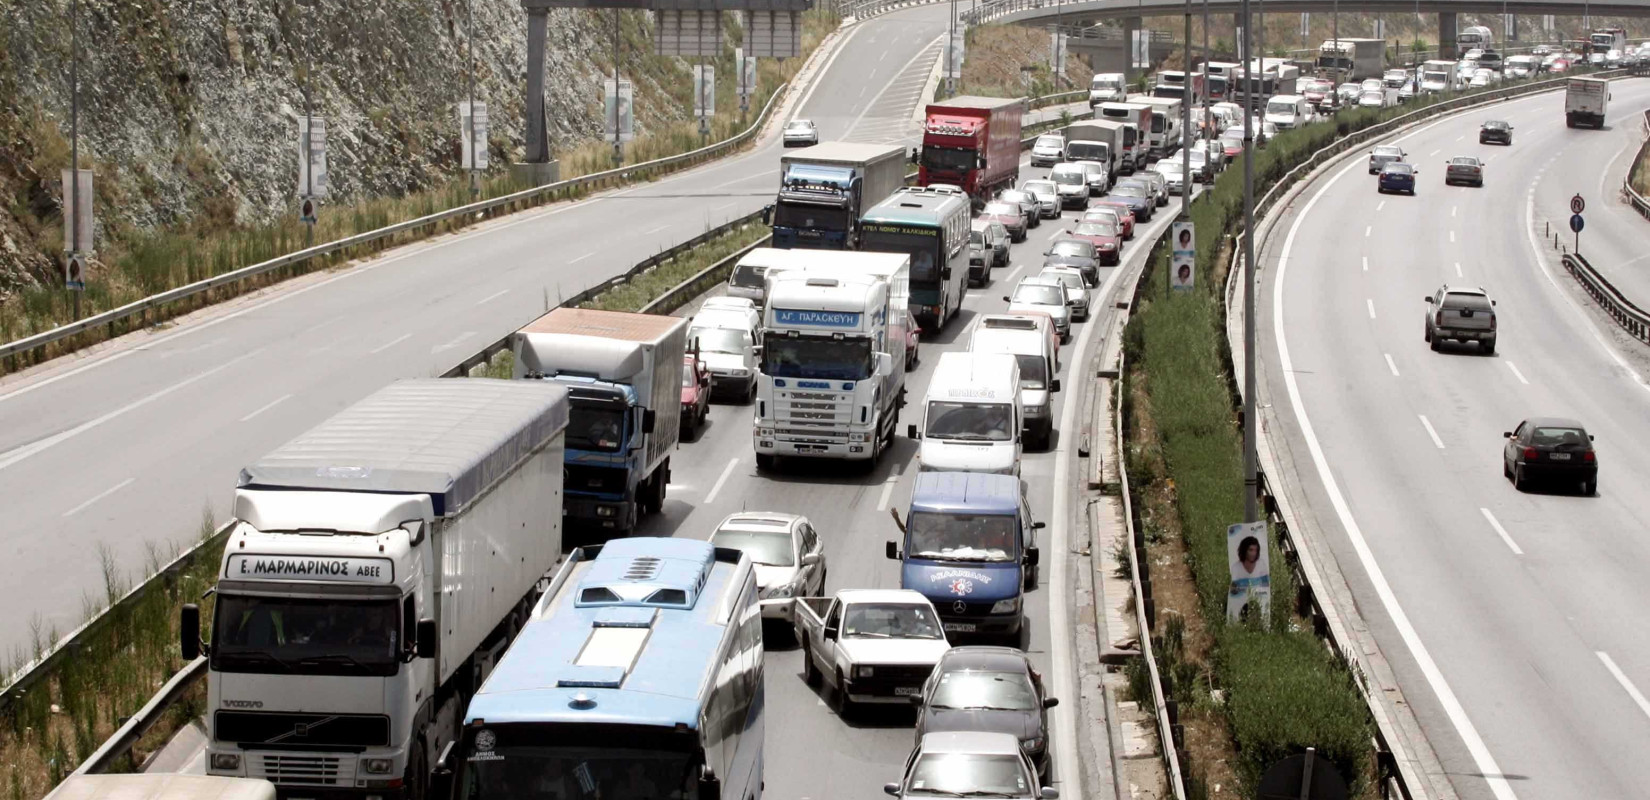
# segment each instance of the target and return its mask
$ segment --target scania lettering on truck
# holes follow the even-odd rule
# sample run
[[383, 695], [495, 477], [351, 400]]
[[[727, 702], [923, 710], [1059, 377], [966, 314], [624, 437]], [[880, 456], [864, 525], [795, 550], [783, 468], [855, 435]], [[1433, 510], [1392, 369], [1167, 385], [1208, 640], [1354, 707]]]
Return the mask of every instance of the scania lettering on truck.
[[203, 648], [209, 657], [207, 775], [268, 779], [287, 797], [370, 800], [423, 797], [428, 764], [455, 732], [465, 702], [532, 607], [536, 585], [560, 556], [564, 434], [570, 415], [568, 391], [559, 385], [479, 379], [406, 379], [383, 388], [241, 470], [218, 583], [209, 643], [202, 644], [198, 607], [186, 604], [182, 616], [182, 655], [192, 660]]
[[1039, 555], [1034, 532], [1044, 524], [1032, 521], [1018, 476], [969, 473], [921, 472], [915, 478], [908, 512], [903, 522], [894, 514], [904, 542], [887, 541], [885, 554], [889, 559], [901, 561], [901, 588], [919, 592], [935, 605], [946, 632], [961, 634], [990, 634], [1006, 637], [1013, 646], [1020, 646], [1024, 626], [1023, 593], [1037, 586]]
[[1316, 63], [1319, 73], [1333, 79], [1336, 83], [1360, 81], [1367, 78], [1383, 77], [1386, 42], [1381, 39], [1342, 37], [1324, 41], [1320, 46]]
[[889, 253], [816, 253], [817, 261], [804, 268], [788, 269], [769, 276], [769, 303], [764, 312], [756, 407], [753, 423], [753, 443], [758, 469], [773, 470], [782, 456], [863, 461], [868, 469], [892, 442], [900, 406], [904, 403], [909, 256]]
[[971, 210], [966, 198], [944, 192], [925, 189], [905, 189], [872, 208], [862, 221], [862, 249], [866, 251], [897, 253], [909, 256], [910, 311], [923, 331], [938, 332], [959, 312], [967, 289], [968, 255], [967, 245]]
[[752, 560], [740, 551], [693, 539], [637, 537], [574, 551], [557, 573], [509, 652], [470, 702], [458, 742], [442, 754], [430, 780], [432, 800], [761, 800], [763, 793], [765, 702], [762, 624]]
[[1122, 123], [1132, 126], [1135, 130], [1135, 142], [1122, 154], [1126, 160], [1119, 168], [1125, 173], [1131, 173], [1145, 168], [1150, 158], [1150, 134], [1154, 107], [1140, 102], [1112, 103], [1102, 103], [1096, 113], [1096, 120]]
[[1001, 189], [1010, 188], [1018, 182], [1022, 114], [1025, 106], [1023, 99], [990, 98], [963, 96], [927, 105], [919, 166], [917, 185], [944, 184], [959, 186], [978, 204], [983, 204]]
[[1099, 73], [1092, 76], [1089, 92], [1089, 104], [1091, 109], [1104, 102], [1119, 102], [1127, 100], [1127, 82], [1124, 73]]
[[1567, 80], [1565, 103], [1566, 126], [1570, 128], [1585, 126], [1602, 129], [1604, 125], [1607, 105], [1610, 96], [1608, 79], [1580, 77], [1572, 77]]
[[928, 386], [922, 409], [923, 420], [920, 435], [916, 425], [910, 426], [909, 437], [920, 440], [918, 459], [921, 471], [982, 472], [1019, 475], [1023, 418], [1018, 387], [1020, 377], [1016, 359], [1010, 354], [958, 352], [943, 353]]
[[565, 516], [616, 534], [629, 533], [643, 513], [659, 513], [670, 477], [670, 458], [679, 441], [680, 391], [688, 320], [676, 317], [564, 307], [552, 310], [519, 331], [514, 338], [515, 378], [556, 382], [568, 388], [572, 411], [567, 435]]
[[857, 245], [857, 222], [864, 212], [903, 186], [907, 161], [904, 146], [833, 142], [825, 142], [797, 151], [787, 151], [781, 158], [781, 181], [772, 219], [774, 247], [784, 248], [854, 249]]
[[1151, 97], [1142, 97], [1138, 102], [1151, 108], [1152, 113], [1148, 135], [1148, 144], [1152, 155], [1159, 157], [1167, 155], [1178, 149], [1181, 141], [1182, 100], [1175, 98]]

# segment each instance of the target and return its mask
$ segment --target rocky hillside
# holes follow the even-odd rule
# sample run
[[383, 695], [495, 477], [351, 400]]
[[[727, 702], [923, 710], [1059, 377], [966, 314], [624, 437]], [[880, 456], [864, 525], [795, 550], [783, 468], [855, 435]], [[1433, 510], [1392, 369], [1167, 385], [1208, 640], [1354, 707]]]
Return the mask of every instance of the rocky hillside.
[[[329, 169], [335, 202], [416, 191], [450, 179], [458, 166], [455, 102], [463, 97], [467, 11], [466, 0], [310, 0], [308, 9], [293, 0], [80, 0], [80, 148], [82, 163], [96, 168], [100, 244], [154, 228], [209, 230], [261, 222], [291, 211], [296, 180], [296, 122], [307, 90], [316, 114], [328, 117]], [[0, 157], [0, 298], [37, 282], [55, 284], [62, 238], [60, 173], [69, 163], [69, 0], [0, 0]], [[562, 148], [600, 134], [600, 83], [611, 68], [611, 12], [557, 11], [551, 15], [546, 86], [552, 143]], [[521, 148], [527, 20], [517, 0], [468, 0], [474, 5], [476, 94], [490, 104], [495, 161], [511, 161]], [[646, 18], [626, 12], [622, 34], [626, 74], [636, 79], [639, 128], [687, 116], [680, 102], [691, 95], [689, 68], [680, 60], [641, 55], [648, 49]]]

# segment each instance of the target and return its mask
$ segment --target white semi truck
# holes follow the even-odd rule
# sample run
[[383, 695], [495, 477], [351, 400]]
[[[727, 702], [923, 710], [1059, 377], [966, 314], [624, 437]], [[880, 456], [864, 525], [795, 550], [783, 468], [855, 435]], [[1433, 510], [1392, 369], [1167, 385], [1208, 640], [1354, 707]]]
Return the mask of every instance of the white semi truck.
[[660, 512], [670, 477], [670, 458], [680, 439], [680, 392], [689, 321], [678, 317], [565, 307], [554, 309], [516, 333], [514, 377], [557, 382], [568, 389], [571, 405], [566, 452], [566, 498], [563, 514], [608, 532], [621, 535], [632, 531], [640, 515]]
[[390, 800], [422, 797], [428, 761], [451, 739], [466, 701], [529, 613], [539, 580], [552, 569], [561, 552], [562, 458], [569, 408], [566, 389], [555, 384], [479, 379], [417, 379], [397, 382], [369, 396], [241, 470], [215, 598], [210, 643], [202, 645], [199, 608], [182, 607], [182, 652], [186, 659], [209, 655], [207, 775], [267, 779], [285, 796]]
[[904, 405], [906, 336], [909, 326], [909, 254], [821, 251], [807, 264], [769, 273], [764, 313], [753, 441], [758, 469], [772, 470], [780, 457], [827, 458], [863, 461], [868, 469], [892, 443], [899, 410]]

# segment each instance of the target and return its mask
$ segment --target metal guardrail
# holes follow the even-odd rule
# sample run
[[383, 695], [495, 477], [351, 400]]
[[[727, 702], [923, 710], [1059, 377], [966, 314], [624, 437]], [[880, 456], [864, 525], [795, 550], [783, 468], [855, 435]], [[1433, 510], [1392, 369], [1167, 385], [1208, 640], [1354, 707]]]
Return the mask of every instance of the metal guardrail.
[[789, 84], [781, 84], [772, 94], [758, 116], [746, 130], [728, 139], [685, 153], [535, 187], [443, 211], [301, 250], [166, 291], [96, 315], [0, 346], [0, 359], [44, 346], [100, 326], [108, 326], [167, 304], [320, 257], [328, 256], [457, 218], [516, 210], [517, 204], [529, 204], [550, 196], [563, 195], [569, 196], [578, 191], [638, 179], [648, 179], [663, 171], [670, 171], [721, 156], [753, 139], [768, 121], [768, 116], [786, 94]]
[[73, 775], [97, 774], [105, 772], [120, 758], [128, 753], [140, 738], [149, 731], [167, 709], [179, 700], [197, 681], [206, 678], [208, 659], [200, 655], [173, 675], [141, 709], [127, 720], [74, 770]]
[[1582, 256], [1577, 253], [1566, 253], [1561, 257], [1565, 268], [1600, 306], [1602, 310], [1614, 320], [1630, 335], [1642, 342], [1650, 344], [1650, 313], [1640, 308], [1627, 298], [1617, 289]]
[[670, 314], [695, 297], [709, 290], [711, 286], [723, 282], [741, 258], [756, 248], [770, 245], [773, 236], [769, 234], [721, 259], [675, 286], [640, 308], [637, 312], [648, 314]]

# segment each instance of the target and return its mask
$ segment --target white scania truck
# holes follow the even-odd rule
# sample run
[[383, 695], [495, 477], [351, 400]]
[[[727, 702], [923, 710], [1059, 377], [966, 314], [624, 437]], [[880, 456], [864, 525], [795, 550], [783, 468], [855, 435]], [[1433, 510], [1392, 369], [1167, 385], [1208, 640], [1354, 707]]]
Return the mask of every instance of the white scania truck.
[[906, 337], [909, 326], [909, 254], [818, 251], [817, 258], [768, 275], [753, 439], [758, 469], [773, 470], [779, 457], [829, 458], [864, 461], [868, 469], [891, 443], [904, 397]]
[[564, 435], [569, 415], [567, 389], [554, 383], [481, 379], [417, 379], [397, 382], [371, 395], [242, 470], [215, 596], [210, 642], [202, 645], [199, 608], [186, 604], [181, 615], [183, 656], [209, 656], [207, 775], [265, 778], [285, 797], [325, 800], [422, 799], [428, 762], [453, 737], [467, 700], [528, 615], [541, 578], [553, 568], [561, 552]]

